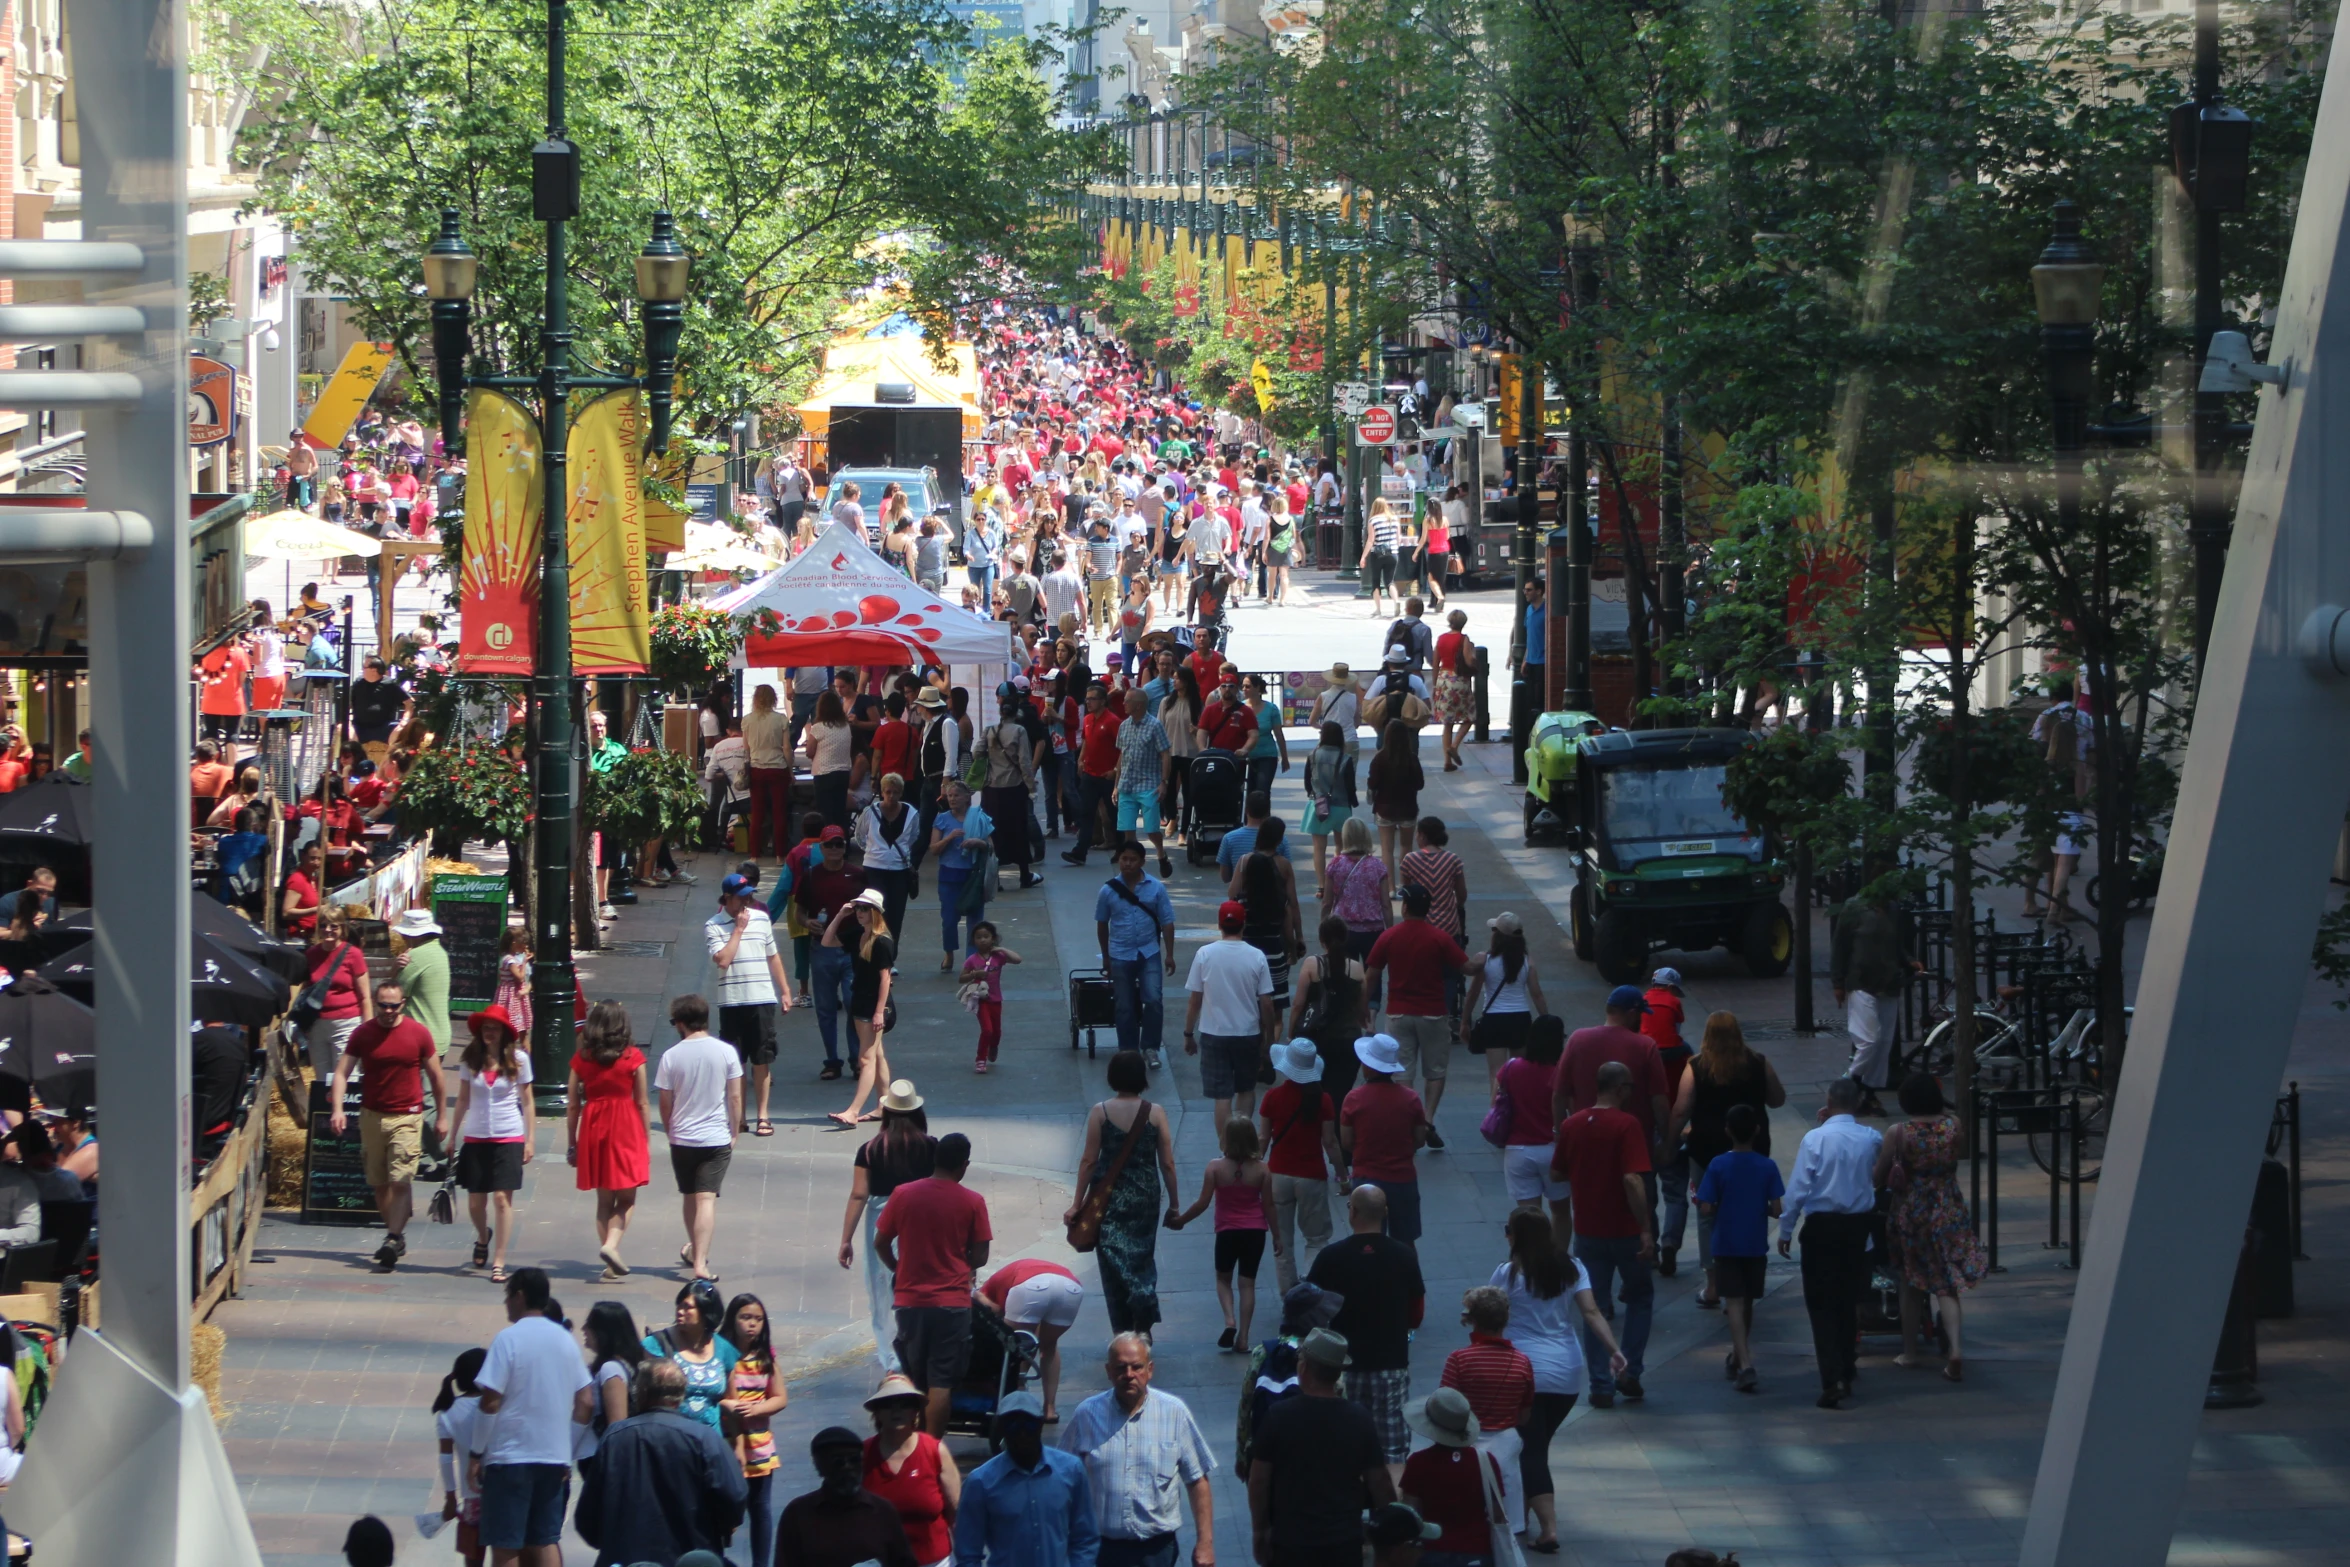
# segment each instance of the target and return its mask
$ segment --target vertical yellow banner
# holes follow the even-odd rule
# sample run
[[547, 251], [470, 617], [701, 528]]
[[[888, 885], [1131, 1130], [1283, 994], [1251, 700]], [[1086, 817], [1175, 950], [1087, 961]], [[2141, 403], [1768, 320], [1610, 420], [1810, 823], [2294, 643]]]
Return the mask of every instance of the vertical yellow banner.
[[543, 535], [543, 440], [537, 421], [524, 407], [502, 393], [476, 389], [468, 396], [468, 459], [462, 557], [458, 570], [461, 634], [458, 668], [467, 674], [528, 675], [534, 665]]
[[[644, 501], [647, 537], [646, 549], [651, 552], [676, 552], [684, 550], [687, 513], [649, 494]], [[681, 444], [663, 458], [647, 458], [647, 476], [678, 487], [682, 495], [692, 456]]]
[[643, 417], [639, 392], [618, 392], [601, 397], [578, 413], [567, 442], [569, 499], [566, 509], [574, 667], [581, 674], [644, 674], [649, 664], [649, 606], [646, 576], [647, 525], [642, 487]]

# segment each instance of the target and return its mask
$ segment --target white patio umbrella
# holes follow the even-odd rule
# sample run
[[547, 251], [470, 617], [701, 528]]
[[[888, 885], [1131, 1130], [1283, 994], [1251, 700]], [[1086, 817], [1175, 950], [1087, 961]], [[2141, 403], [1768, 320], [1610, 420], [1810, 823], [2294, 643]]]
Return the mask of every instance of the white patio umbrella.
[[372, 559], [380, 553], [381, 540], [319, 519], [297, 509], [285, 509], [244, 524], [244, 552], [249, 559], [326, 560], [352, 556]]

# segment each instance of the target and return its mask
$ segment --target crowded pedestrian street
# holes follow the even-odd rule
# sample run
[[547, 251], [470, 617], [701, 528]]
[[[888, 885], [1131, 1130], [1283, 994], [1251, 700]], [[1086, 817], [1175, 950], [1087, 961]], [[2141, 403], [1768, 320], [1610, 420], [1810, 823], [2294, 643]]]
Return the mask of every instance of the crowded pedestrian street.
[[[2062, 1252], [2045, 1250], [2045, 1178], [2010, 1148], [2003, 1271], [1968, 1296], [1966, 1383], [1895, 1367], [1897, 1339], [1868, 1337], [1853, 1400], [1836, 1414], [1814, 1408], [1813, 1351], [1796, 1265], [1773, 1256], [1754, 1319], [1760, 1394], [1741, 1398], [1723, 1378], [1724, 1317], [1694, 1305], [1703, 1278], [1686, 1243], [1677, 1277], [1658, 1280], [1644, 1401], [1570, 1413], [1550, 1448], [1563, 1560], [1649, 1567], [1686, 1546], [1737, 1552], [1744, 1564], [2012, 1562], [2071, 1290]], [[367, 1512], [396, 1520], [434, 1508], [432, 1395], [454, 1355], [504, 1325], [494, 1287], [466, 1267], [466, 1226], [422, 1226], [397, 1275], [374, 1273], [365, 1239], [272, 1218], [246, 1296], [225, 1304], [227, 1444], [268, 1560], [294, 1567], [335, 1563], [346, 1521]], [[1037, 889], [1005, 892], [987, 911], [1023, 962], [1005, 973], [1001, 1064], [985, 1077], [972, 1072], [974, 1021], [930, 955], [933, 894], [914, 901], [889, 1063], [922, 1096], [931, 1134], [966, 1134], [997, 1239], [987, 1268], [1035, 1257], [1071, 1268], [1085, 1292], [1061, 1355], [1061, 1410], [1105, 1387], [1102, 1348], [1111, 1335], [1095, 1266], [1063, 1236], [1088, 1108], [1104, 1098], [1115, 1030], [1072, 1051], [1066, 973], [1098, 966], [1093, 911], [1108, 865], [1061, 866], [1062, 837]], [[779, 1499], [816, 1484], [806, 1440], [825, 1427], [872, 1428], [863, 1404], [880, 1378], [859, 1227], [856, 1267], [837, 1263], [855, 1149], [867, 1138], [826, 1120], [845, 1095], [826, 1080], [813, 1015], [799, 1008], [781, 1020], [770, 1139], [739, 1138], [711, 1253], [723, 1295], [751, 1292], [766, 1302], [788, 1406], [775, 1420]], [[2340, 1266], [2304, 1263], [2304, 1314], [2263, 1328], [2266, 1407], [2213, 1419], [2200, 1449], [2175, 1563], [2318, 1562], [2338, 1524], [2343, 1376], [2325, 1346], [2341, 1323], [2325, 1298]], [[1422, 806], [1449, 823], [1467, 875], [1471, 930], [1509, 910], [1523, 920], [1548, 1008], [1576, 1027], [1600, 1020], [1608, 989], [1565, 945], [1563, 855], [1523, 845], [1505, 746], [1468, 743], [1461, 773], [1433, 773]], [[1411, 1344], [1412, 1396], [1433, 1392], [1446, 1356], [1469, 1341], [1457, 1303], [1507, 1258], [1502, 1155], [1476, 1135], [1485, 1096], [1460, 1089], [1476, 1057], [1454, 1054], [1454, 1086], [1437, 1119], [1446, 1147], [1419, 1152], [1427, 1315]], [[1212, 1479], [1219, 1559], [1250, 1560], [1246, 1482], [1231, 1464], [1246, 1358], [1219, 1350], [1211, 1237], [1203, 1226], [1159, 1235], [1155, 1387], [1189, 1404], [1219, 1465]], [[664, 1169], [635, 1212], [625, 1281], [599, 1282], [591, 1194], [573, 1191], [551, 1129], [520, 1196], [510, 1260], [544, 1266], [568, 1315], [617, 1299], [644, 1325], [667, 1321], [678, 1287], [679, 1222]], [[685, 856], [699, 883], [642, 892], [580, 964], [584, 990], [627, 1007], [650, 1056], [675, 1036], [660, 1021], [668, 998], [710, 983], [702, 929], [733, 856]], [[1689, 1017], [1735, 1011], [1788, 1088], [1771, 1126], [1785, 1165], [1850, 1051], [1826, 987], [1826, 920], [1820, 922], [1822, 1034], [1793, 1035], [1786, 984], [1753, 980], [1726, 952], [1680, 956]], [[1292, 668], [1373, 643], [1351, 584], [1312, 578], [1290, 612], [1239, 611], [1236, 655], [1251, 668]], [[1151, 1073], [1147, 1097], [1167, 1111], [1184, 1201], [1218, 1147], [1196, 1060], [1180, 1051], [1180, 1001], [1170, 1001], [1165, 1069]], [[2345, 1026], [2313, 993], [2297, 1061], [2313, 1127], [2341, 1125], [2335, 1053]], [[1195, 948], [1214, 938], [1219, 885], [1178, 853], [1173, 877], [1178, 987]], [[2312, 1138], [2310, 1227], [2332, 1223], [2339, 1134]], [[1280, 1306], [1268, 1259], [1251, 1338], [1270, 1337]], [[1274, 783], [1275, 815], [1303, 814], [1299, 768]], [[1462, 594], [1474, 623], [1494, 624], [1504, 594]], [[967, 1475], [985, 1444], [950, 1438]], [[434, 1560], [444, 1544], [416, 1542], [399, 1559]]]

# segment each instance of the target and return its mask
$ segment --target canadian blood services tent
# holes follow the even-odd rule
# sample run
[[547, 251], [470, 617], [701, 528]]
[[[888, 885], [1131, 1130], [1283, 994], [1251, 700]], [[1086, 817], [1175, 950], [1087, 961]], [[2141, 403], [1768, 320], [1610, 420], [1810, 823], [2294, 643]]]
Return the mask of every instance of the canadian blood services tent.
[[709, 601], [746, 625], [747, 635], [740, 659], [741, 667], [791, 667], [811, 665], [979, 664], [1008, 662], [1014, 654], [1011, 627], [950, 605], [882, 560], [850, 527], [836, 523], [827, 527], [798, 557], [766, 577]]

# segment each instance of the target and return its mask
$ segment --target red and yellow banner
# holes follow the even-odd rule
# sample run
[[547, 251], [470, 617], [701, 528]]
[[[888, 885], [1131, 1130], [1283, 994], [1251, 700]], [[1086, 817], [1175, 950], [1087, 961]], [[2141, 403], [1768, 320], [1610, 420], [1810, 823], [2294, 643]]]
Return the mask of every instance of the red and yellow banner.
[[467, 674], [528, 675], [535, 658], [543, 525], [543, 441], [537, 420], [521, 404], [499, 392], [474, 389], [468, 397], [468, 467], [459, 587], [461, 596], [461, 635], [458, 669]]
[[640, 392], [606, 394], [581, 411], [569, 430], [566, 523], [570, 573], [574, 668], [580, 674], [639, 674], [647, 671], [650, 654], [650, 615], [647, 579], [647, 517], [642, 485], [643, 410]]

